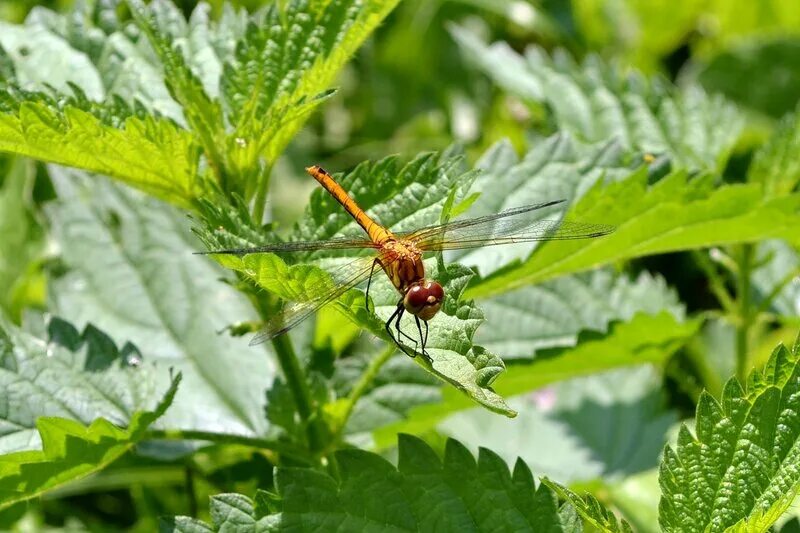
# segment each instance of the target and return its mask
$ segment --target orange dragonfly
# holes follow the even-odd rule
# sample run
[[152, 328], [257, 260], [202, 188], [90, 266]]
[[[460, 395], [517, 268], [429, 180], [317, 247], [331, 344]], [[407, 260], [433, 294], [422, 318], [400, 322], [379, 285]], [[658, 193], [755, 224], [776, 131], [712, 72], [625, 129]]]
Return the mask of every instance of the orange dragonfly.
[[[396, 308], [384, 325], [388, 335], [403, 352], [412, 357], [418, 353], [419, 346], [425, 359], [431, 360], [425, 349], [428, 335], [428, 323], [441, 308], [445, 295], [441, 284], [425, 277], [423, 253], [436, 251], [466, 249], [485, 246], [540, 241], [580, 239], [598, 237], [612, 232], [615, 228], [609, 225], [536, 219], [536, 211], [566, 201], [558, 200], [514, 208], [496, 214], [469, 219], [452, 221], [403, 233], [393, 233], [370, 217], [325, 170], [318, 166], [305, 168], [342, 206], [367, 233], [369, 239], [337, 238], [321, 241], [284, 242], [249, 248], [214, 250], [200, 254], [223, 254], [241, 256], [256, 253], [274, 253], [279, 254], [325, 250], [358, 249], [371, 248], [377, 252], [373, 257], [361, 257], [330, 272], [333, 280], [326, 280], [315, 287], [307, 287], [307, 293], [316, 295], [310, 299], [289, 304], [268, 321], [249, 344], [254, 345], [271, 339], [291, 329], [325, 305], [367, 280], [365, 303], [369, 312], [369, 290], [376, 265], [384, 271], [400, 295]], [[400, 321], [406, 311], [414, 316], [419, 336], [419, 341], [401, 330]], [[401, 338], [414, 342], [413, 351], [409, 352]], [[392, 324], [398, 333], [392, 334]]]

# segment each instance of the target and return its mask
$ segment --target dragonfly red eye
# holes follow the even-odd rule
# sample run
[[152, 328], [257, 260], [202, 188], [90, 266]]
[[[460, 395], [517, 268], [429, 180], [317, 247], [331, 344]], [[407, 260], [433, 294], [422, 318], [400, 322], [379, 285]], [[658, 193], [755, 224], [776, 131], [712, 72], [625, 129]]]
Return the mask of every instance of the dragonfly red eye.
[[404, 298], [404, 307], [411, 313], [426, 321], [432, 319], [440, 308], [444, 295], [444, 291], [440, 284], [434, 281], [423, 281], [411, 286], [407, 291]]

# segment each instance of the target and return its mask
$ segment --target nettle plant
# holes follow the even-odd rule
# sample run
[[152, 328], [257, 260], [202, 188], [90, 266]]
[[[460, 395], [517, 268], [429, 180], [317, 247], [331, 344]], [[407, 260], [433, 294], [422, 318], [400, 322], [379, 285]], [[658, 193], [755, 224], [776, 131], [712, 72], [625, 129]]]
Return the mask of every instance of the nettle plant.
[[[594, 58], [579, 65], [565, 54], [530, 49], [523, 57], [504, 44], [486, 45], [463, 27], [449, 28], [465, 56], [507, 92], [547, 113], [556, 130], [520, 157], [507, 141], [495, 144], [471, 166], [460, 149], [362, 163], [337, 179], [363, 207], [392, 230], [412, 229], [464, 214], [476, 216], [547, 199], [567, 199], [562, 215], [616, 225], [615, 233], [592, 241], [547, 242], [521, 250], [478, 250], [430, 258], [427, 270], [445, 286], [448, 297], [429, 334], [432, 363], [399, 355], [382, 325], [397, 303], [392, 287], [377, 277], [367, 312], [362, 291], [354, 288], [290, 334], [253, 349], [241, 335], [277, 312], [282, 302], [313, 298], [306, 288], [329, 275], [325, 266], [352, 255], [349, 251], [216, 258], [225, 269], [192, 251], [259, 246], [279, 239], [265, 220], [273, 166], [311, 113], [329, 98], [341, 67], [397, 4], [397, 0], [286, 0], [249, 15], [226, 6], [216, 21], [203, 4], [187, 20], [167, 1], [89, 2], [65, 17], [36, 9], [24, 26], [0, 25], [0, 150], [45, 162], [56, 195], [43, 213], [60, 262], [48, 276], [48, 322], [29, 314], [23, 327], [0, 321], [1, 506], [6, 509], [99, 471], [130, 452], [166, 460], [198, 453], [208, 445], [240, 445], [259, 450], [263, 484], [249, 494], [219, 494], [210, 498], [210, 525], [191, 517], [164, 518], [162, 528], [177, 531], [327, 530], [556, 531], [652, 529], [655, 512], [639, 514], [612, 498], [604, 502], [533, 474], [522, 458], [510, 469], [502, 455], [482, 447], [476, 457], [456, 439], [422, 441], [457, 412], [481, 406], [496, 420], [517, 415], [513, 398], [569, 378], [645, 363], [660, 367], [696, 334], [706, 316], [687, 317], [675, 295], [658, 276], [630, 277], [620, 268], [628, 259], [692, 249], [737, 331], [735, 376], [698, 395], [696, 420], [681, 427], [660, 458], [658, 523], [664, 531], [765, 531], [790, 507], [800, 484], [800, 346], [778, 347], [761, 362], [748, 355], [748, 334], [781, 316], [798, 260], [778, 239], [796, 241], [800, 224], [799, 169], [793, 159], [800, 141], [800, 124], [791, 116], [757, 152], [745, 178], [735, 185], [719, 179], [742, 129], [741, 113], [720, 97], [619, 71]], [[21, 157], [8, 167], [0, 202], [4, 252], [28, 258], [36, 221], [18, 200], [36, 171]], [[286, 240], [316, 240], [359, 234], [359, 228], [332, 198], [319, 189]], [[375, 453], [397, 445], [396, 464]]]

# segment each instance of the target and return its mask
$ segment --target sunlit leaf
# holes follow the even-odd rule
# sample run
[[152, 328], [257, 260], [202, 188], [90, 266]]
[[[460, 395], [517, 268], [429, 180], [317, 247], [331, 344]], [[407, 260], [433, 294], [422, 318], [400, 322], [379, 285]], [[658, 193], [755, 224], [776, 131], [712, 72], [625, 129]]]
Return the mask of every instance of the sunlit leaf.
[[663, 494], [659, 508], [659, 523], [665, 532], [723, 531], [730, 527], [738, 531], [764, 531], [787, 509], [800, 489], [800, 470], [797, 465], [800, 446], [800, 410], [797, 405], [800, 383], [800, 346], [796, 345], [790, 350], [781, 345], [776, 348], [764, 370], [753, 370], [744, 386], [735, 379], [728, 380], [719, 401], [704, 392], [699, 399], [694, 432], [682, 425], [676, 445], [665, 448], [659, 479]]

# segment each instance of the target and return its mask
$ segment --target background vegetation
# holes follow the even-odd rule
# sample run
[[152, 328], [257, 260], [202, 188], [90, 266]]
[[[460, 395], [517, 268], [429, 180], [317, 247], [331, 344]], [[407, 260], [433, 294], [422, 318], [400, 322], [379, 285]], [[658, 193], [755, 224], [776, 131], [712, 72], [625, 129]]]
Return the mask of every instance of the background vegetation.
[[[0, 4], [0, 526], [11, 530], [131, 531], [375, 530], [500, 531], [797, 531], [794, 501], [800, 482], [800, 349], [794, 343], [800, 324], [800, 157], [800, 9], [790, 2], [586, 0], [286, 0], [275, 3], [95, 1], [14, 2]], [[313, 299], [312, 284], [334, 282], [326, 272], [352, 252], [212, 259], [190, 253], [227, 246], [254, 246], [280, 239], [319, 239], [358, 234], [358, 229], [302, 170], [314, 162], [334, 171], [360, 204], [393, 229], [411, 229], [454, 216], [476, 216], [523, 204], [565, 198], [567, 207], [546, 214], [617, 225], [617, 232], [601, 239], [444, 254], [427, 265], [449, 291], [445, 309], [431, 324], [432, 364], [400, 355], [382, 332], [396, 298], [384, 280], [371, 292], [376, 314], [365, 312], [363, 291], [352, 290], [287, 336], [249, 348], [249, 334], [285, 300]]]

